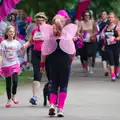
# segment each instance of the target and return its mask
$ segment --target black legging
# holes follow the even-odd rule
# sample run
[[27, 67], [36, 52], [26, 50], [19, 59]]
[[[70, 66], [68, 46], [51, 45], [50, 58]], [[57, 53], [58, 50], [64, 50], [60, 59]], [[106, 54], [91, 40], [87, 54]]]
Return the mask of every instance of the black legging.
[[33, 50], [32, 51], [32, 61], [33, 69], [34, 77], [34, 81], [41, 81], [42, 75], [40, 71], [40, 67], [41, 55], [41, 51]]
[[46, 58], [45, 66], [46, 74], [48, 81], [52, 81], [51, 76], [51, 67], [49, 59], [49, 57]]
[[114, 66], [117, 67], [119, 66], [119, 49], [118, 44], [115, 44], [107, 46], [105, 50], [107, 54], [108, 59], [110, 66], [116, 65]]
[[88, 57], [92, 57], [92, 66], [93, 68], [95, 64], [96, 52], [97, 48], [96, 43], [84, 43], [84, 47], [79, 49], [78, 52], [80, 56], [81, 63], [84, 64], [84, 61], [87, 61]]
[[[67, 92], [68, 83], [69, 81], [71, 64], [70, 61], [71, 63], [70, 55], [68, 55], [68, 54], [64, 52], [58, 47], [56, 50], [56, 51], [49, 55], [49, 61], [51, 65], [51, 74], [52, 84], [52, 88], [51, 93], [57, 94], [58, 93], [58, 89], [60, 86], [60, 92]], [[59, 46], [59, 40], [57, 40], [58, 44]]]
[[[41, 51], [32, 50], [32, 59], [33, 69], [34, 77], [34, 81], [41, 81], [42, 75], [40, 71], [40, 65], [41, 55]], [[51, 72], [50, 74], [51, 69], [50, 71], [51, 66], [49, 62], [49, 57], [47, 57], [45, 65], [46, 73], [46, 75], [48, 79], [48, 81], [51, 81]]]
[[102, 61], [108, 61], [107, 52], [106, 51], [102, 51], [103, 41], [101, 40], [102, 41], [98, 43], [98, 50], [102, 59]]
[[104, 61], [108, 61], [107, 52], [106, 51], [102, 51], [101, 49], [100, 54], [103, 62]]
[[[18, 73], [15, 73], [11, 76], [13, 77], [6, 77], [6, 90], [8, 99], [11, 99], [11, 90], [12, 90], [12, 94], [15, 95], [17, 91], [18, 81]], [[13, 83], [12, 84], [12, 82], [13, 82]], [[11, 88], [12, 86], [12, 89]]]
[[27, 62], [30, 62], [30, 55], [31, 57], [30, 53], [31, 47], [28, 47], [27, 50]]

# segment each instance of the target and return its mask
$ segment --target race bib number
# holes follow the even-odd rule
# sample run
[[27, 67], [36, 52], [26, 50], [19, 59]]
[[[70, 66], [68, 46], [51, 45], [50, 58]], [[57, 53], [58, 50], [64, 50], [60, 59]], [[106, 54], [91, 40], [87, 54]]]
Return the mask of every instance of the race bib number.
[[87, 39], [85, 40], [89, 42], [90, 40], [90, 34], [88, 32], [85, 39]]
[[8, 51], [4, 54], [6, 54], [6, 58], [9, 60], [12, 60], [16, 57], [16, 53], [13, 51]]
[[33, 40], [39, 41], [40, 40], [44, 41], [44, 37], [42, 32], [38, 31], [37, 31], [34, 33]]
[[110, 45], [117, 43], [116, 42], [115, 40], [114, 42], [114, 38], [107, 38], [107, 44]]
[[85, 38], [84, 38], [83, 42], [90, 42], [90, 35], [91, 34], [87, 33]]

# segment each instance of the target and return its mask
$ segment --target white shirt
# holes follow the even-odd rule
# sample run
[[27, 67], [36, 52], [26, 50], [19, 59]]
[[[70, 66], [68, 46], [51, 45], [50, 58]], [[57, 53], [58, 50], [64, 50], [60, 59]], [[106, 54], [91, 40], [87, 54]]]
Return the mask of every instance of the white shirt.
[[21, 44], [18, 42], [20, 41], [14, 40], [11, 41], [3, 40], [0, 46], [0, 50], [2, 54], [2, 62], [1, 67], [8, 67], [16, 64], [20, 64], [18, 58], [17, 52], [21, 49]]
[[7, 27], [7, 23], [3, 22], [5, 21], [0, 21], [0, 38], [3, 38]]

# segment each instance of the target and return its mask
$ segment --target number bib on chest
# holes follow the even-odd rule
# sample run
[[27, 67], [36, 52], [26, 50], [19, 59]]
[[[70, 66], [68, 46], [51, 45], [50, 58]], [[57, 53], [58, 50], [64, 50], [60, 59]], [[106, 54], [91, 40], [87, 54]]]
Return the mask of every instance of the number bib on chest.
[[115, 39], [111, 39], [110, 37], [106, 39], [107, 41], [107, 45], [111, 45], [116, 43], [117, 42], [113, 40]]
[[41, 40], [44, 41], [44, 36], [42, 32], [41, 31], [37, 31], [34, 33], [33, 40], [37, 41]]
[[84, 38], [86, 40], [83, 42], [90, 42], [90, 34], [88, 33], [87, 32]]
[[90, 34], [88, 32], [85, 39], [86, 39], [86, 41], [90, 42]]
[[8, 60], [12, 60], [16, 57], [16, 53], [12, 51], [9, 51], [5, 52], [6, 57]]
[[114, 31], [112, 30], [113, 31], [108, 31], [105, 33], [107, 42], [107, 45], [111, 45], [116, 43], [116, 41], [114, 41], [115, 37], [114, 36]]

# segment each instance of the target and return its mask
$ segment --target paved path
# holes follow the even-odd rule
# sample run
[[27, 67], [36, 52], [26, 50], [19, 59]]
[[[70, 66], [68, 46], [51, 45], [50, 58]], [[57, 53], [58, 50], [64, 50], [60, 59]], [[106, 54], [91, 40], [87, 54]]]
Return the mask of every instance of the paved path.
[[[31, 86], [27, 85], [21, 88], [19, 88], [18, 92], [18, 96], [17, 96], [20, 102], [20, 106], [14, 106], [13, 104], [13, 107], [8, 109], [4, 108], [4, 104], [6, 100], [6, 96], [1, 96], [0, 99], [0, 120], [47, 120], [51, 119], [56, 120], [62, 120], [62, 119], [67, 120], [120, 120], [120, 80], [119, 80], [115, 82], [111, 82], [110, 80], [103, 77], [103, 70], [100, 63], [97, 63], [96, 67], [95, 72], [94, 74], [89, 76], [90, 77], [84, 77], [83, 73], [81, 72], [79, 60], [75, 60], [74, 65], [73, 63], [71, 78], [69, 85], [68, 93], [68, 97], [66, 102], [65, 111], [65, 117], [61, 119], [56, 117], [52, 118], [49, 118], [47, 114], [48, 114], [48, 107], [44, 107], [42, 106], [43, 102], [42, 93], [41, 91], [41, 96], [40, 105], [36, 107], [31, 106], [28, 101], [29, 101], [29, 99], [32, 94]], [[43, 89], [43, 85], [46, 83], [44, 81], [41, 86], [41, 89]]]

